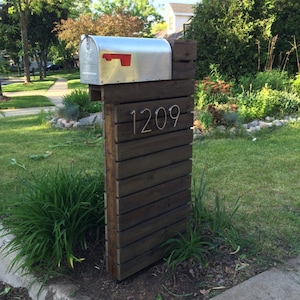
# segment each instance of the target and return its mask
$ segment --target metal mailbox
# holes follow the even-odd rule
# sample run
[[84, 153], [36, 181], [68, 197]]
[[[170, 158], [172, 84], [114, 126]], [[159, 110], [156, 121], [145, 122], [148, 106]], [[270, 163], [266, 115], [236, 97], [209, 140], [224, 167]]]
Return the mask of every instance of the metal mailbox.
[[167, 80], [171, 80], [172, 76], [172, 52], [170, 44], [164, 39], [146, 38], [113, 37], [103, 36], [82, 35], [79, 52], [80, 74], [81, 83], [96, 85], [100, 85], [149, 81]]

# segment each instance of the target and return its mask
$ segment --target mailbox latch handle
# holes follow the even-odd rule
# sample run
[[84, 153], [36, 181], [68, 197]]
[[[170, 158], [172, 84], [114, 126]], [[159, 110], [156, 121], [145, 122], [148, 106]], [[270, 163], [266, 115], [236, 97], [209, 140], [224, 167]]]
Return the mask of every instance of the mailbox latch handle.
[[113, 59], [120, 59], [121, 65], [122, 66], [130, 66], [131, 64], [131, 54], [116, 54], [104, 53], [102, 57], [108, 61], [111, 61]]

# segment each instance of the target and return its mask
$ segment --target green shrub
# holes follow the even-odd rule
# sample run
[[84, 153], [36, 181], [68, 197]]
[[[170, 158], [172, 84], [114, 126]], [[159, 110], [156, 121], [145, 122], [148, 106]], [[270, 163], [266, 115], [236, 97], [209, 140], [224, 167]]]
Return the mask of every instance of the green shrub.
[[300, 94], [295, 93], [291, 92], [281, 91], [280, 93], [281, 97], [280, 104], [280, 109], [283, 115], [284, 114], [291, 114], [298, 113], [300, 105]]
[[257, 94], [256, 92], [252, 92], [248, 91], [250, 92], [245, 92], [240, 94], [236, 97], [238, 109], [238, 111], [241, 117], [246, 121], [250, 121], [257, 118], [261, 118], [264, 114], [265, 108], [265, 103], [260, 103], [258, 100]]
[[266, 88], [264, 88], [257, 94], [258, 102], [265, 103], [265, 109], [263, 117], [268, 116], [283, 116], [283, 115], [297, 112], [300, 102], [300, 98], [296, 95], [290, 92], [274, 90]]
[[202, 111], [201, 111], [197, 114], [196, 119], [199, 120], [201, 128], [198, 129], [201, 129], [203, 131], [205, 131], [212, 127], [213, 123], [213, 116], [209, 111], [205, 110], [204, 110]]
[[208, 104], [213, 103], [214, 100], [210, 98], [209, 94], [205, 91], [205, 86], [203, 83], [197, 82], [196, 83], [194, 95], [194, 105], [197, 110], [201, 110], [205, 108]]
[[295, 78], [292, 83], [292, 88], [294, 92], [296, 92], [299, 96], [300, 94], [300, 74], [297, 74]]
[[245, 121], [249, 121], [255, 119], [262, 119], [267, 116], [271, 116], [280, 117], [298, 112], [300, 103], [300, 97], [295, 93], [286, 91], [282, 91], [274, 90], [266, 87], [256, 92], [245, 92], [237, 96], [237, 101], [238, 111], [240, 115]]
[[[287, 72], [284, 72], [276, 70], [272, 70], [270, 71], [258, 72], [254, 77], [250, 76], [249, 77], [245, 76], [241, 77], [239, 80], [239, 86], [243, 89], [254, 91], [258, 91], [265, 87], [272, 89], [282, 90], [289, 89], [291, 84], [289, 77]], [[240, 90], [239, 89], [238, 93], [242, 91]]]
[[9, 210], [9, 216], [4, 219], [4, 226], [14, 237], [7, 245], [5, 249], [8, 253], [17, 252], [17, 254], [12, 262], [11, 267], [18, 263], [20, 268], [33, 272], [37, 272], [47, 276], [57, 271], [62, 270], [68, 266], [73, 268], [75, 262], [80, 262], [83, 258], [77, 257], [76, 252], [79, 247], [84, 248], [86, 244], [86, 240], [88, 233], [97, 228], [104, 226], [104, 203], [103, 196], [104, 190], [103, 175], [94, 176], [78, 171], [76, 171], [72, 168], [67, 171], [59, 168], [54, 172], [47, 172], [38, 176], [34, 176], [29, 180], [24, 181], [24, 198]]

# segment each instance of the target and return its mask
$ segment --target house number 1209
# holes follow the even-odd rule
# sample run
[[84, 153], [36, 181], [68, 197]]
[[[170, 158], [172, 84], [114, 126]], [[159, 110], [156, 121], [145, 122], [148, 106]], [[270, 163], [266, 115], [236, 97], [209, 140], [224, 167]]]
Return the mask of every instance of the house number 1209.
[[142, 125], [142, 130], [139, 132], [143, 134], [151, 132], [153, 130], [150, 126], [150, 120], [153, 118], [155, 121], [155, 127], [159, 130], [163, 130], [166, 126], [168, 122], [168, 118], [170, 118], [173, 123], [173, 127], [176, 127], [177, 124], [179, 119], [180, 113], [180, 107], [177, 105], [173, 105], [166, 109], [164, 107], [160, 107], [155, 110], [154, 115], [154, 117], [152, 112], [149, 108], [145, 108], [139, 111], [133, 110], [130, 114], [132, 115], [133, 119], [133, 134], [136, 134], [136, 124], [137, 114], [141, 114], [146, 116], [146, 119]]

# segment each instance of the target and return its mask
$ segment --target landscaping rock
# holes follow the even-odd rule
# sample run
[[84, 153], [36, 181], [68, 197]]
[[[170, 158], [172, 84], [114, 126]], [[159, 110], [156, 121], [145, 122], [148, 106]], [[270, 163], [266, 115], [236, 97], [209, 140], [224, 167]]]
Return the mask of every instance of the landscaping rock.
[[89, 126], [97, 124], [102, 124], [103, 122], [103, 117], [102, 113], [98, 112], [100, 113], [95, 113], [87, 117], [83, 118], [78, 121], [71, 120], [67, 120], [63, 118], [58, 118], [58, 120], [55, 116], [49, 123], [54, 126], [58, 128], [73, 128], [80, 127]]
[[283, 125], [283, 122], [279, 120], [275, 120], [271, 123], [273, 123], [273, 125], [279, 127]]
[[78, 125], [76, 126], [88, 126], [93, 125], [97, 123], [103, 123], [103, 117], [102, 113], [95, 113], [87, 117], [80, 119]]
[[273, 126], [274, 125], [270, 122], [259, 121], [259, 125], [261, 129], [265, 128], [269, 128]]
[[226, 129], [226, 126], [222, 125], [221, 125], [217, 127], [218, 131], [222, 133], [225, 133]]
[[[280, 120], [272, 117], [266, 117], [264, 121], [262, 120], [255, 120], [251, 122], [243, 124], [242, 125], [241, 127], [244, 128], [247, 133], [251, 135], [261, 130], [261, 129], [265, 129], [274, 127], [280, 127], [291, 122], [297, 122], [299, 117], [295, 116], [287, 116]], [[227, 128], [227, 127], [223, 125], [219, 125], [218, 127], [217, 125], [217, 130], [222, 133], [229, 132], [230, 136], [233, 136], [242, 130], [239, 130], [235, 127]], [[194, 131], [194, 139], [207, 135], [207, 133], [200, 132], [202, 131], [197, 127], [195, 126], [193, 127]]]
[[247, 124], [247, 128], [258, 126], [259, 126], [259, 120], [253, 120], [253, 121]]

